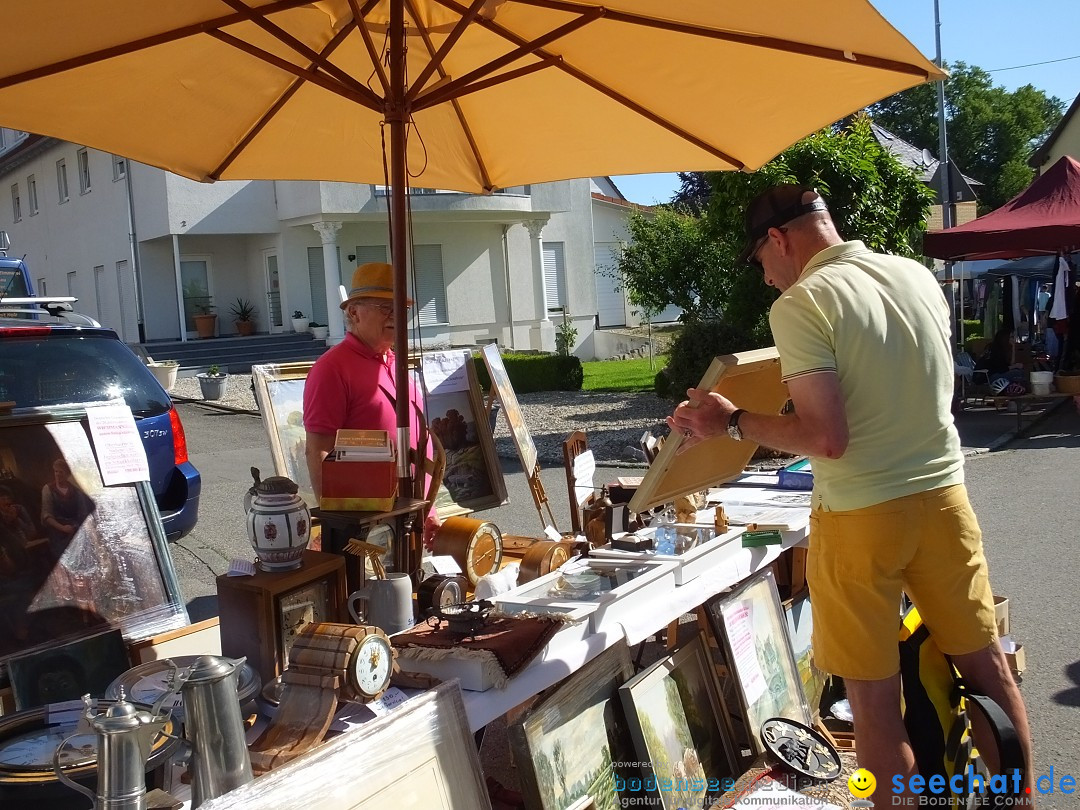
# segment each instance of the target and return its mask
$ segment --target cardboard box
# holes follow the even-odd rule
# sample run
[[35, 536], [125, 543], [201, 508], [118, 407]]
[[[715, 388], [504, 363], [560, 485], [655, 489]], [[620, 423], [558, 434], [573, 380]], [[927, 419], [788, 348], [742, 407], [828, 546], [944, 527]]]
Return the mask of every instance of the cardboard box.
[[393, 508], [396, 498], [398, 481], [395, 461], [340, 461], [328, 456], [322, 463], [322, 491], [320, 505], [322, 509], [332, 511], [386, 512]]
[[1009, 602], [1008, 598], [994, 595], [995, 619], [999, 638], [1009, 635], [1010, 631], [1009, 614]]
[[1026, 670], [1026, 657], [1023, 645], [1015, 641], [1009, 636], [1005, 636], [1000, 639], [1000, 644], [1010, 668], [1015, 675], [1020, 675]]

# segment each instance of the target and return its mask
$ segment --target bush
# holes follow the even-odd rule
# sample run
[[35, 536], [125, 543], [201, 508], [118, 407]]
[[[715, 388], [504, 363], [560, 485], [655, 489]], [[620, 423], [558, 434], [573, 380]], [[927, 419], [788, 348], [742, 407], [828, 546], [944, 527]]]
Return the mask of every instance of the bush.
[[[573, 355], [568, 356], [544, 354], [512, 354], [508, 353], [501, 356], [511, 384], [517, 394], [554, 390], [571, 391], [581, 389], [584, 375], [580, 359]], [[482, 357], [478, 355], [473, 358], [481, 389], [490, 390], [491, 380]]]
[[764, 323], [749, 331], [724, 321], [694, 321], [686, 324], [671, 346], [668, 365], [657, 377], [656, 395], [675, 400], [683, 400], [687, 389], [696, 386], [714, 358], [718, 356], [760, 348], [772, 345], [772, 340]]

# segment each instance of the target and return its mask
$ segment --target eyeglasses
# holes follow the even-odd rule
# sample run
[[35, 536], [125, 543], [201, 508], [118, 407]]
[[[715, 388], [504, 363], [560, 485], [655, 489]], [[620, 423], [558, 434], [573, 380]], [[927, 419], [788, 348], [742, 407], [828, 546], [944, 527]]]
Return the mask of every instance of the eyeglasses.
[[379, 310], [383, 316], [389, 318], [394, 314], [395, 308], [393, 304], [389, 303], [378, 303], [371, 301], [360, 301], [362, 305], [370, 308]]
[[[748, 259], [748, 263], [762, 272], [764, 272], [763, 265], [758, 255], [768, 240], [770, 234], [766, 233], [758, 242], [755, 246]], [[788, 227], [773, 227], [782, 233], [788, 233]]]

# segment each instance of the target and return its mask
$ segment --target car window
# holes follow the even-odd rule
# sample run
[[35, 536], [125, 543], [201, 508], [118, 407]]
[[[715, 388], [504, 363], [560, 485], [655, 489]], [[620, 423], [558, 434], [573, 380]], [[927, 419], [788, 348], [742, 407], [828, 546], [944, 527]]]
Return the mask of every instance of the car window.
[[170, 401], [151, 373], [124, 344], [115, 338], [90, 334], [72, 337], [54, 333], [48, 336], [21, 337], [9, 334], [0, 340], [0, 401], [15, 401], [15, 407], [37, 407], [106, 400], [123, 397], [136, 416], [153, 416], [169, 411]]

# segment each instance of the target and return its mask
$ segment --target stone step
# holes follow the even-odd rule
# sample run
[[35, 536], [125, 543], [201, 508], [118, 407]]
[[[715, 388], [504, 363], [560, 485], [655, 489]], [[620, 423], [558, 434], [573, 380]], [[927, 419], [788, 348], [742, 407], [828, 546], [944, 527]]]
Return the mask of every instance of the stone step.
[[145, 343], [137, 349], [156, 360], [177, 360], [180, 364], [180, 376], [190, 376], [205, 371], [214, 364], [231, 373], [247, 373], [253, 364], [294, 362], [314, 360], [328, 349], [324, 340], [316, 340], [309, 334], [289, 333], [282, 335], [258, 335], [247, 337], [232, 336], [228, 337], [187, 341], [160, 341]]

